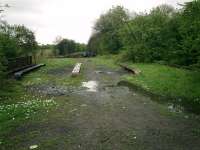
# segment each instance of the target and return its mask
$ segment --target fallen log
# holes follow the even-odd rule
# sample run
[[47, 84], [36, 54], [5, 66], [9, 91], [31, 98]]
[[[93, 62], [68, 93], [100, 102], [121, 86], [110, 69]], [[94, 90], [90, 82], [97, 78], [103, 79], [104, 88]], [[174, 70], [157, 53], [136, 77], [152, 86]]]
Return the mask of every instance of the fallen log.
[[80, 72], [82, 63], [77, 63], [74, 68], [72, 72], [72, 76], [77, 76]]
[[45, 66], [45, 64], [37, 64], [39, 65], [35, 65], [28, 68], [22, 70], [15, 73], [14, 74], [15, 79], [19, 80], [19, 78], [20, 80], [22, 76], [27, 73], [34, 70], [43, 66]]
[[119, 64], [119, 66], [128, 71], [136, 75], [140, 74], [141, 72], [141, 71], [132, 67], [128, 67], [127, 65], [123, 64]]

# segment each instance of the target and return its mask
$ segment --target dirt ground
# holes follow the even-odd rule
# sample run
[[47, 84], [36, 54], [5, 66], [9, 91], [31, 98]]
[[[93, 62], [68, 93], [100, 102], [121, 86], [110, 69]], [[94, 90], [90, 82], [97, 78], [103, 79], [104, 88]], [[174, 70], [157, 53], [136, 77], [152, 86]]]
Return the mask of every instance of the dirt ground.
[[[16, 128], [8, 137], [13, 142], [10, 147], [5, 147], [0, 149], [6, 150], [10, 149], [17, 150], [22, 150], [29, 149], [29, 145], [38, 145], [37, 149], [46, 150], [132, 150], [200, 150], [200, 137], [198, 133], [200, 125], [199, 117], [185, 112], [175, 111], [166, 104], [161, 104], [154, 101], [149, 97], [135, 90], [125, 86], [119, 86], [118, 83], [121, 76], [128, 72], [118, 69], [113, 69], [101, 65], [95, 64], [91, 61], [83, 60], [83, 72], [85, 82], [94, 81], [95, 84], [92, 91], [85, 87], [71, 87], [55, 85], [51, 84], [51, 83], [29, 87], [29, 90], [33, 93], [56, 97], [55, 98], [59, 105], [56, 109], [49, 113], [44, 115], [36, 121], [29, 121]], [[62, 75], [69, 74], [69, 69], [64, 70], [60, 69], [48, 72], [58, 77]]]

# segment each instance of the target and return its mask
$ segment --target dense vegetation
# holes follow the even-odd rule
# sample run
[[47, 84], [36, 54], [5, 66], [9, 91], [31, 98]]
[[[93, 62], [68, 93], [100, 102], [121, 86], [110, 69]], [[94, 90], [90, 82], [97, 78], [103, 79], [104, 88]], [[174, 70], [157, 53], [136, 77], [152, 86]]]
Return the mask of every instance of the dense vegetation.
[[162, 5], [152, 9], [149, 13], [129, 13], [125, 8], [118, 6], [111, 9], [106, 13], [100, 16], [100, 17], [96, 22], [93, 33], [89, 41], [88, 46], [89, 50], [98, 52], [99, 54], [116, 53], [120, 53], [123, 60], [130, 60], [134, 62], [157, 62], [166, 64], [184, 66], [194, 67], [199, 67], [200, 63], [200, 29], [199, 31], [200, 23], [200, 0], [194, 0], [194, 1], [185, 3], [180, 10], [175, 9], [171, 6], [167, 5]]
[[86, 46], [85, 44], [81, 44], [76, 42], [73, 40], [65, 39], [63, 39], [57, 43], [55, 47], [55, 50], [57, 55], [61, 55], [64, 56], [72, 53], [84, 51], [86, 50]]
[[0, 74], [1, 84], [3, 84], [3, 77], [4, 79], [6, 74], [5, 72], [7, 61], [9, 58], [13, 58], [27, 55], [36, 53], [37, 47], [37, 42], [36, 42], [34, 33], [30, 30], [24, 26], [18, 25], [10, 25], [4, 22], [0, 22]]
[[0, 39], [1, 53], [7, 58], [11, 58], [19, 56], [26, 55], [30, 53], [34, 53], [34, 52], [37, 48], [37, 43], [35, 39], [34, 33], [30, 30], [25, 27], [26, 26], [16, 25], [12, 25], [14, 26], [9, 25], [6, 23], [2, 23], [0, 26]]
[[63, 37], [58, 37], [58, 40], [57, 37], [54, 43], [55, 44], [51, 44], [41, 45], [39, 47], [40, 51], [40, 55], [46, 57], [64, 56], [71, 55], [69, 54], [80, 52], [86, 51], [86, 44], [75, 42], [77, 41], [66, 39], [61, 38]]

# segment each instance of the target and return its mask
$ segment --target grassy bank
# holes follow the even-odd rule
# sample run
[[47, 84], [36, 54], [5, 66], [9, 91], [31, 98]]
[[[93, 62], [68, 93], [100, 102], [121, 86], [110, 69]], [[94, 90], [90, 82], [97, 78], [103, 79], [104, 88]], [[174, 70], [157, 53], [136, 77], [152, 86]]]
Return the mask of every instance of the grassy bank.
[[127, 81], [149, 92], [154, 94], [159, 95], [166, 97], [175, 98], [186, 106], [191, 107], [190, 109], [195, 109], [195, 111], [199, 111], [200, 105], [200, 73], [198, 72], [181, 69], [176, 68], [158, 64], [144, 64], [140, 63], [140, 64], [127, 63], [127, 67], [139, 69], [141, 72], [141, 74], [135, 76], [133, 75], [127, 75], [123, 77], [123, 80]]

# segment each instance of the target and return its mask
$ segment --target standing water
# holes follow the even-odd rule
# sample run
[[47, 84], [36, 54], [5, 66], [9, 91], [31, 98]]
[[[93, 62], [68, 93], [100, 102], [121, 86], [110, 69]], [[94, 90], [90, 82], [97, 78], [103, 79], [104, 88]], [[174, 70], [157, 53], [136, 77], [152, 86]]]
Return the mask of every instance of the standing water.
[[87, 89], [87, 91], [92, 92], [97, 92], [97, 89], [98, 85], [97, 81], [89, 81], [87, 82], [82, 82], [82, 87], [86, 87]]

